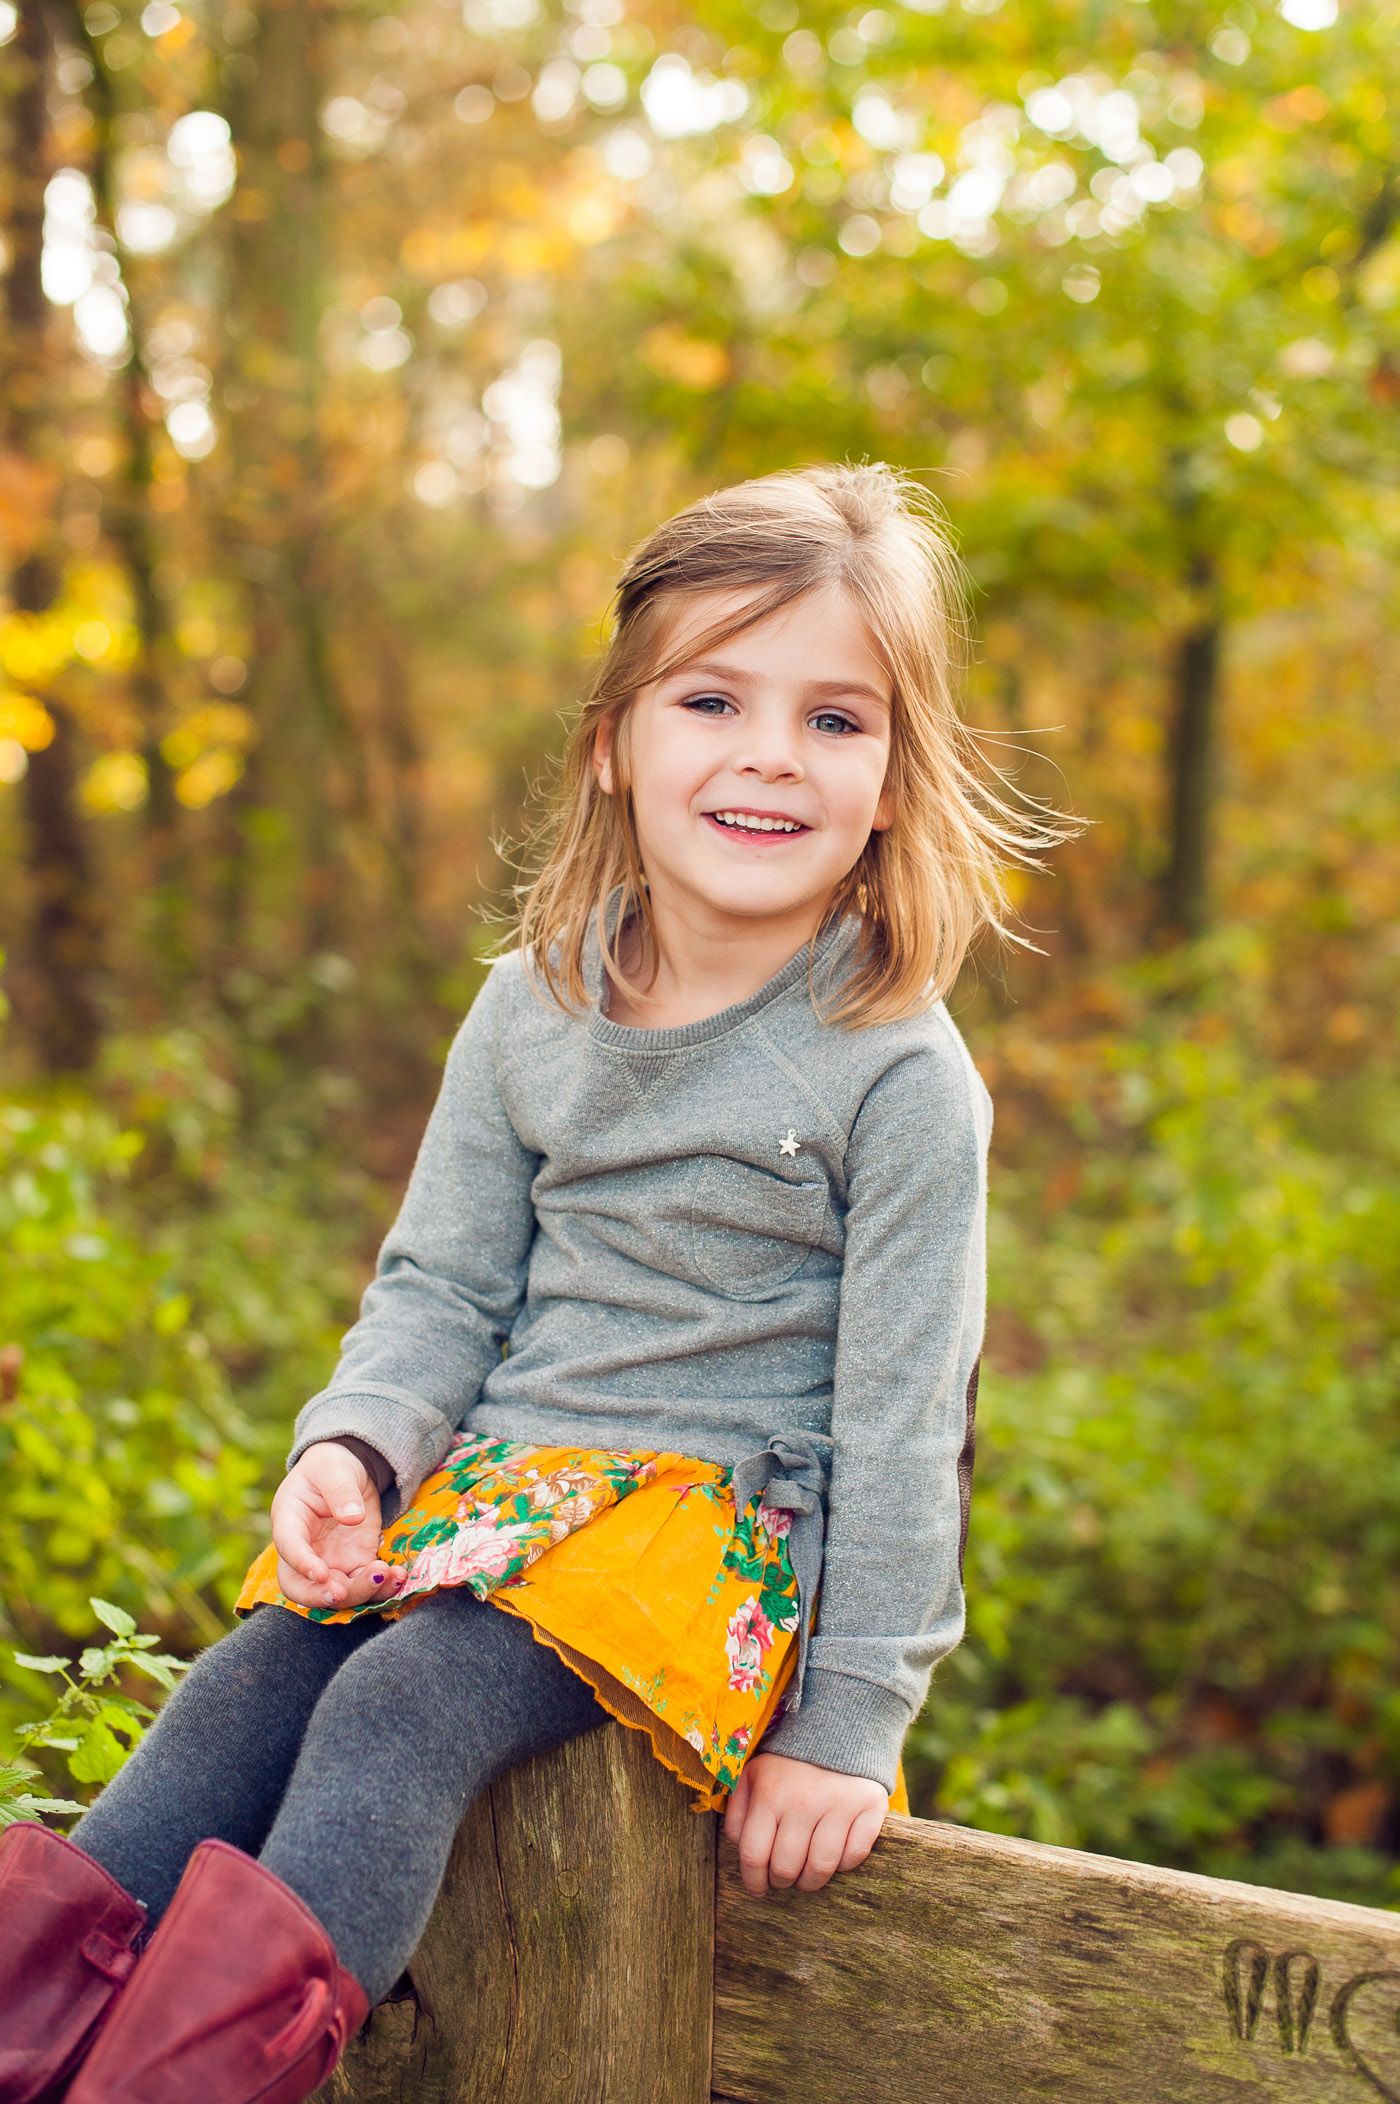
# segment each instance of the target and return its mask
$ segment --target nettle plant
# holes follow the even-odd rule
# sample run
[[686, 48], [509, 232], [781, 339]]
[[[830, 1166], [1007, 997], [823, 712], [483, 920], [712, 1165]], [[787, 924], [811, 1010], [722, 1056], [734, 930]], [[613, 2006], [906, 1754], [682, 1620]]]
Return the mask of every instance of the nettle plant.
[[74, 1782], [102, 1787], [120, 1770], [157, 1711], [113, 1685], [127, 1668], [144, 1673], [169, 1693], [190, 1662], [155, 1650], [157, 1635], [138, 1633], [134, 1619], [122, 1609], [98, 1597], [89, 1596], [95, 1617], [113, 1633], [109, 1643], [83, 1648], [74, 1671], [68, 1658], [11, 1652], [16, 1666], [62, 1679], [64, 1688], [46, 1717], [14, 1727], [12, 1741], [18, 1760], [0, 1766], [0, 1828], [21, 1820], [84, 1812], [85, 1803], [42, 1793], [42, 1772], [26, 1757], [37, 1747], [60, 1753]]

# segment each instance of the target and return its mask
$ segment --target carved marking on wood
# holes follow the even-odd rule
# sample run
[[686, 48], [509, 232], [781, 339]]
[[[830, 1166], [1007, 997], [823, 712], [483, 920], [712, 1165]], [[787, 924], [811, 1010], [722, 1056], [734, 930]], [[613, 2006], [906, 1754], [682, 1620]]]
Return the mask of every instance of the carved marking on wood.
[[[1273, 1967], [1276, 2013], [1281, 2048], [1286, 2053], [1302, 2053], [1305, 2048], [1317, 2001], [1320, 1981], [1320, 1966], [1316, 1956], [1306, 1951], [1298, 1950], [1282, 1953], [1275, 1958]], [[1299, 1968], [1295, 1999], [1294, 1966]]]
[[1246, 2041], [1252, 2038], [1257, 2023], [1268, 1966], [1268, 1956], [1260, 1947], [1241, 1937], [1227, 1946], [1224, 1956], [1224, 1997], [1236, 2036]]
[[[1223, 1996], [1236, 2036], [1248, 2042], [1256, 2031], [1266, 1983], [1272, 1973], [1279, 2044], [1284, 2054], [1302, 2054], [1306, 2047], [1322, 1981], [1319, 1960], [1307, 1950], [1290, 1950], [1273, 1956], [1249, 1938], [1238, 1938], [1226, 1947], [1223, 1963]], [[1382, 1981], [1400, 1985], [1400, 1968], [1386, 1968], [1358, 1974], [1343, 1982], [1333, 1995], [1329, 2013], [1329, 2027], [1334, 2044], [1347, 2067], [1390, 2104], [1400, 2104], [1400, 2054], [1387, 2072], [1376, 2064], [1373, 2045], [1366, 2051], [1349, 2033], [1353, 2000], [1361, 1990]], [[1400, 2006], [1389, 2021], [1400, 2040]]]
[[[1352, 2002], [1360, 1990], [1379, 1981], [1389, 1981], [1400, 1985], [1400, 1969], [1389, 1968], [1355, 1975], [1338, 1989], [1331, 2006], [1330, 2025], [1333, 2039], [1344, 2060], [1389, 2104], [1400, 2104], [1400, 2054], [1397, 2058], [1388, 2079], [1371, 2063], [1351, 2038], [1348, 2031]], [[1400, 2039], [1400, 2007], [1390, 2021]]]

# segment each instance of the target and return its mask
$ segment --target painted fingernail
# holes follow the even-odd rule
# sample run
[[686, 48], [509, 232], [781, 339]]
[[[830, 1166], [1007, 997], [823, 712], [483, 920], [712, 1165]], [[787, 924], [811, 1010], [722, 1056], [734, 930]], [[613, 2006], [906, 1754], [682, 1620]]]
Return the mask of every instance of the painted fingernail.
[[373, 1585], [380, 1585], [384, 1583], [384, 1579], [383, 1574], [375, 1573], [372, 1578]]

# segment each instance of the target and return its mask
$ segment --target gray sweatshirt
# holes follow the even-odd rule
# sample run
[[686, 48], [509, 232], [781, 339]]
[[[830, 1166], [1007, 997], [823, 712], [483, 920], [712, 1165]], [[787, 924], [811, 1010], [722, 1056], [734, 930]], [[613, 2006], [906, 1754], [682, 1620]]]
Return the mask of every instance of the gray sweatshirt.
[[761, 1747], [893, 1787], [904, 1734], [926, 1698], [933, 1669], [964, 1634], [963, 1561], [985, 1299], [986, 1197], [992, 1102], [942, 999], [915, 1017], [856, 1030], [817, 1020], [806, 978], [829, 995], [853, 954], [859, 923], [851, 915], [826, 929], [751, 996], [702, 1021], [652, 1030], [618, 1024], [605, 1015], [605, 974], [592, 930], [585, 951], [588, 1010], [569, 1015], [532, 982], [519, 949], [496, 961], [455, 1038], [405, 1195], [329, 1384], [298, 1412], [288, 1467], [317, 1440], [361, 1441], [382, 1459], [383, 1523], [390, 1526], [461, 1429], [532, 1443], [673, 1451], [733, 1466], [739, 1505], [758, 1488], [792, 1515], [789, 1543], [802, 1597], [797, 1672]]

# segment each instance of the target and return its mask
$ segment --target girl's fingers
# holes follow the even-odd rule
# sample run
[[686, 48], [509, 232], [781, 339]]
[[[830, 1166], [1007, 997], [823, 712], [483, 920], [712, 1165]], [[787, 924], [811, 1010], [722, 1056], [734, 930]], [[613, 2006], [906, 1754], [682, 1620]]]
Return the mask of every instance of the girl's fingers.
[[[350, 1480], [333, 1467], [325, 1472], [330, 1481], [288, 1476], [273, 1500], [271, 1533], [279, 1560], [279, 1583], [286, 1598], [298, 1605], [336, 1610], [393, 1595], [399, 1580], [379, 1553], [380, 1537], [378, 1498], [361, 1497]], [[353, 1496], [353, 1516], [334, 1517], [330, 1497], [338, 1497], [343, 1508]]]
[[768, 1889], [769, 1861], [777, 1828], [777, 1820], [771, 1809], [758, 1801], [749, 1810], [738, 1847], [742, 1880], [747, 1891], [754, 1896], [765, 1896]]
[[310, 1585], [324, 1585], [331, 1575], [329, 1566], [312, 1548], [303, 1515], [293, 1508], [273, 1524], [272, 1539], [281, 1558]]
[[288, 1600], [298, 1605], [310, 1607], [324, 1605], [323, 1588], [306, 1580], [283, 1559], [279, 1558], [277, 1572], [279, 1588]]
[[810, 1836], [804, 1867], [797, 1881], [799, 1890], [821, 1890], [838, 1870], [847, 1867], [846, 1857], [850, 1842], [850, 1830], [846, 1814], [833, 1810], [824, 1814], [817, 1822]]
[[311, 1527], [312, 1513], [303, 1489], [291, 1478], [286, 1478], [274, 1499], [270, 1514], [272, 1540], [280, 1557], [310, 1585], [324, 1584], [330, 1575], [329, 1567], [313, 1545]]
[[339, 1596], [335, 1604], [339, 1606], [358, 1605], [368, 1601], [395, 1597], [400, 1590], [404, 1573], [401, 1567], [395, 1567], [376, 1557], [353, 1572], [332, 1574], [332, 1585], [339, 1579]]
[[741, 1835], [753, 1779], [746, 1764], [730, 1794], [726, 1807], [723, 1825], [726, 1838], [737, 1845]]
[[787, 1812], [778, 1823], [775, 1837], [769, 1852], [768, 1876], [774, 1888], [786, 1889], [794, 1885], [805, 1869], [814, 1823], [810, 1814]]
[[865, 1860], [882, 1830], [887, 1810], [875, 1808], [858, 1814], [851, 1826], [838, 1868], [843, 1871], [856, 1867]]
[[336, 1610], [374, 1600], [396, 1597], [401, 1589], [405, 1570], [378, 1559], [351, 1572], [329, 1569], [324, 1584], [305, 1581], [285, 1560], [278, 1559], [278, 1584], [287, 1599], [301, 1606]]

